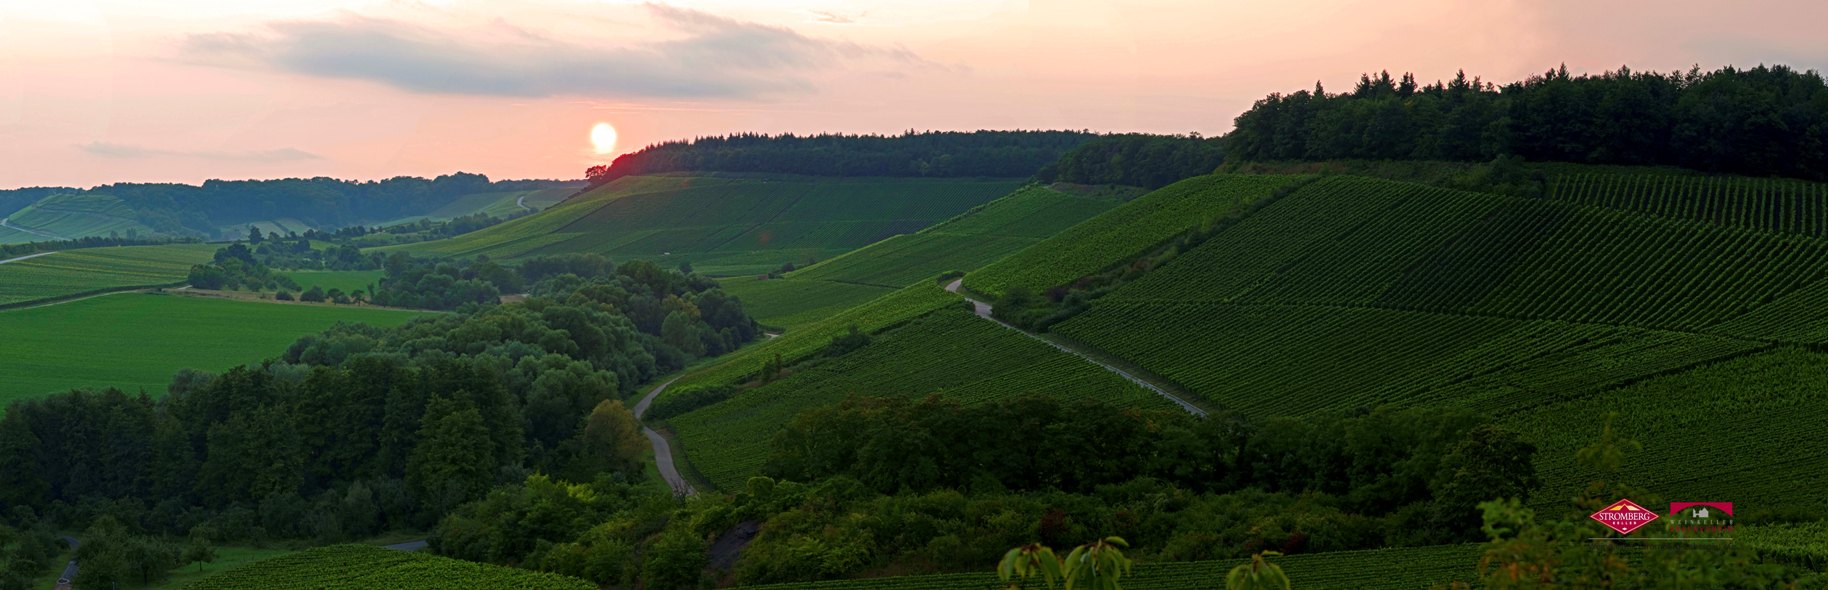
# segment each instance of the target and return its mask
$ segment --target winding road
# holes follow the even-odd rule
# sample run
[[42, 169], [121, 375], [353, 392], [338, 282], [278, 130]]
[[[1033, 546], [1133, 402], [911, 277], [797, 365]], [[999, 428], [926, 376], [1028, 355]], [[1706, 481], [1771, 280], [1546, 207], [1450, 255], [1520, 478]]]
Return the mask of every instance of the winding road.
[[[658, 470], [677, 496], [688, 496], [696, 494], [695, 490], [685, 478], [680, 475], [675, 465], [668, 441], [658, 432], [643, 424], [643, 432], [652, 445]], [[654, 399], [679, 377], [674, 377], [658, 385], [639, 401], [633, 409], [634, 416], [639, 419], [650, 406]]]
[[516, 205], [525, 210], [531, 211], [534, 209], [524, 204], [527, 195], [522, 194], [517, 199]]
[[1181, 407], [1185, 411], [1198, 416], [1208, 415], [1206, 411], [1152, 383], [1116, 367], [1093, 358], [1085, 353], [1054, 341], [1046, 339], [996, 319], [992, 314], [993, 308], [991, 304], [973, 298], [960, 292], [962, 278], [953, 281], [944, 287], [949, 292], [959, 294], [972, 303], [977, 316], [994, 322], [1006, 328], [1016, 331], [1064, 352], [1069, 353], [1151, 391]]
[[8, 218], [0, 217], [0, 227], [11, 229], [31, 234], [53, 240], [64, 240], [65, 238], [56, 235], [41, 231], [10, 224]]

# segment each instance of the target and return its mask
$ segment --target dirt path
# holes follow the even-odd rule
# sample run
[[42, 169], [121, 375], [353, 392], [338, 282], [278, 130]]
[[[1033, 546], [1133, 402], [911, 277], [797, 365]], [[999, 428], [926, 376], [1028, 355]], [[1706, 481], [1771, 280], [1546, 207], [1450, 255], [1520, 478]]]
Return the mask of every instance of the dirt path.
[[1046, 339], [996, 319], [992, 314], [993, 308], [990, 304], [960, 293], [963, 278], [952, 281], [944, 287], [949, 292], [958, 293], [973, 304], [976, 315], [1028, 336], [1064, 352], [1069, 353], [1151, 391], [1179, 406], [1184, 410], [1198, 416], [1205, 416], [1207, 412], [1158, 386], [1121, 369], [1095, 359], [1085, 353], [1054, 341]]
[[[73, 588], [72, 583], [79, 570], [78, 563], [73, 557], [66, 565], [59, 578], [56, 582], [56, 590], [69, 590]], [[78, 548], [80, 544], [79, 540], [72, 536], [65, 535], [61, 537], [68, 545], [72, 551]]]
[[58, 253], [55, 251], [51, 251], [49, 252], [43, 252], [21, 256], [4, 260], [0, 260], [0, 264], [4, 264], [26, 260]]
[[428, 544], [426, 540], [422, 539], [392, 544], [383, 546], [384, 548], [394, 550], [409, 552], [415, 552], [424, 549]]
[[516, 204], [521, 208], [528, 211], [532, 211], [534, 209], [524, 204], [526, 196], [525, 194], [518, 196]]
[[[679, 474], [675, 465], [668, 441], [658, 432], [643, 424], [643, 431], [653, 447], [657, 466], [662, 476], [673, 490], [675, 495], [684, 496], [695, 495], [695, 490], [687, 480]], [[658, 385], [639, 401], [632, 411], [638, 420], [651, 405], [654, 399], [679, 377], [674, 377]]]

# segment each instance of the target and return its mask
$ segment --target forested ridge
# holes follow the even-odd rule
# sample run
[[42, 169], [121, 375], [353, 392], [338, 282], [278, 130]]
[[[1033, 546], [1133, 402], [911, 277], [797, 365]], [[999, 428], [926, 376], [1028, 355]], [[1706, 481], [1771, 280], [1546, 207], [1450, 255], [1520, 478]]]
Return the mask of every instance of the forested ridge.
[[897, 136], [829, 134], [806, 135], [745, 133], [660, 143], [617, 157], [611, 164], [592, 167], [586, 174], [594, 186], [624, 176], [674, 172], [757, 172], [836, 176], [974, 177], [1027, 177], [1065, 152], [1098, 136], [1084, 131], [979, 131], [969, 132], [908, 132]]
[[1365, 76], [1348, 92], [1333, 94], [1317, 83], [1313, 90], [1271, 94], [1235, 119], [1235, 130], [1227, 136], [1228, 157], [1246, 161], [1360, 159], [1478, 161], [1513, 155], [1527, 160], [1600, 164], [1669, 165], [1721, 173], [1828, 180], [1828, 86], [1820, 74], [1779, 65], [1666, 73], [1633, 71], [1628, 68], [1592, 75], [1571, 76], [1565, 66], [1503, 86], [1461, 74], [1446, 82], [1420, 84], [1411, 73], [1394, 78], [1387, 72]]

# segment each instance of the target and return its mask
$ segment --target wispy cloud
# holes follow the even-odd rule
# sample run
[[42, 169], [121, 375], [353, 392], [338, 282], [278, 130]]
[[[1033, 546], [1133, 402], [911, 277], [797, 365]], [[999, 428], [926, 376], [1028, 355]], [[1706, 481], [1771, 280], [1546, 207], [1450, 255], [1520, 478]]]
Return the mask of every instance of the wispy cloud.
[[284, 162], [322, 159], [320, 155], [293, 148], [283, 148], [267, 150], [233, 151], [203, 151], [163, 149], [108, 142], [96, 141], [76, 146], [89, 154], [105, 157], [124, 159], [136, 159], [165, 157], [228, 161], [255, 162]]
[[314, 76], [375, 81], [417, 92], [495, 96], [538, 97], [562, 95], [633, 98], [746, 98], [811, 90], [813, 74], [859, 62], [888, 63], [902, 66], [926, 63], [910, 51], [808, 37], [790, 29], [729, 18], [684, 8], [652, 4], [643, 7], [651, 18], [675, 38], [617, 47], [604, 47], [560, 39], [522, 29], [485, 38], [400, 21], [351, 15], [331, 20], [272, 22], [258, 31], [193, 35], [185, 39], [182, 50], [188, 58], [213, 63], [269, 68]]
[[853, 24], [867, 15], [867, 12], [860, 12], [853, 16], [829, 10], [811, 10], [815, 22], [834, 24]]

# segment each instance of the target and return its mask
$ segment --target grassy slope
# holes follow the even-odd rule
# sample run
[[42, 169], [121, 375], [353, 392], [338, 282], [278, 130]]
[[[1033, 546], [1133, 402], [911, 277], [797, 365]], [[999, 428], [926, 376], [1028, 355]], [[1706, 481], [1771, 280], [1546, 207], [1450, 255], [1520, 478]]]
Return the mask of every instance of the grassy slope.
[[849, 396], [918, 396], [937, 392], [970, 404], [1031, 393], [1066, 399], [1101, 398], [1122, 406], [1160, 408], [1172, 407], [1169, 402], [1098, 367], [1028, 337], [971, 315], [962, 306], [939, 310], [876, 337], [876, 341], [853, 354], [799, 366], [793, 374], [775, 382], [743, 392], [729, 400], [670, 420], [695, 469], [723, 490], [739, 488], [744, 479], [761, 471], [773, 433], [803, 410], [835, 403]]
[[382, 325], [399, 325], [421, 314], [411, 312], [341, 307], [244, 302], [157, 294], [120, 294], [37, 308], [0, 312], [0, 358], [6, 359], [6, 379], [0, 381], [0, 402], [80, 387], [116, 387], [130, 392], [142, 389], [154, 394], [162, 393], [176, 369], [193, 368], [215, 371], [276, 356], [300, 336], [325, 329], [342, 320]]
[[[1465, 405], [1503, 415], [1544, 445], [1541, 462], [1549, 495], [1565, 495], [1581, 478], [1567, 464], [1576, 445], [1598, 433], [1598, 413], [1610, 408], [1643, 413], [1626, 424], [1650, 447], [1669, 442], [1632, 475], [1648, 483], [1703, 495], [1741, 483], [1758, 487], [1738, 494], [1782, 504], [1822, 487], [1823, 452], [1797, 450], [1807, 425], [1775, 408], [1820, 399], [1811, 370], [1828, 358], [1770, 351], [1782, 342], [1820, 343], [1828, 331], [1828, 242], [1796, 235], [1538, 200], [1522, 200], [1348, 177], [1329, 177], [1273, 202], [1201, 245], [1097, 301], [1091, 310], [1055, 327], [1060, 334], [1163, 376], [1217, 404], [1268, 416], [1340, 410], [1369, 405]], [[1074, 273], [1041, 266], [1069, 251], [1054, 239], [967, 276], [967, 285], [1043, 285]], [[1153, 195], [1062, 234], [1131, 234], [1154, 222], [1125, 209], [1144, 206]], [[1684, 419], [1699, 403], [1745, 413], [1747, 418]], [[1090, 270], [1124, 258], [1105, 255], [1094, 261], [1064, 260], [1058, 266]], [[1715, 448], [1729, 460], [1683, 463], [1682, 459]], [[1763, 371], [1772, 381], [1721, 377]], [[1128, 217], [1130, 224], [1089, 226]]]
[[345, 590], [383, 588], [406, 590], [461, 588], [481, 590], [593, 590], [595, 586], [583, 580], [550, 574], [363, 545], [338, 545], [307, 550], [258, 562], [199, 580], [188, 588], [202, 590], [259, 588], [277, 590]]
[[110, 288], [166, 284], [183, 281], [192, 265], [209, 261], [220, 245], [208, 244], [173, 244], [169, 245], [97, 248], [63, 251], [30, 259], [0, 265], [0, 305], [24, 302]]
[[1078, 196], [1032, 185], [975, 208], [946, 221], [916, 233], [895, 236], [773, 280], [743, 278], [724, 281], [725, 289], [742, 297], [748, 310], [764, 324], [791, 328], [862, 303], [887, 292], [953, 270], [971, 270], [1026, 247], [1046, 237], [1120, 204], [1116, 199]]
[[916, 231], [1011, 190], [1016, 180], [797, 177], [747, 178], [663, 176], [623, 178], [535, 215], [446, 240], [384, 248], [434, 255], [462, 256], [485, 254], [502, 259], [566, 252], [598, 252], [620, 259], [648, 258], [670, 266], [689, 261], [701, 272], [723, 275], [761, 273], [791, 261], [797, 264], [828, 258], [899, 233]]
[[[1442, 546], [1351, 551], [1287, 556], [1271, 559], [1281, 566], [1290, 579], [1291, 587], [1306, 590], [1409, 590], [1470, 580], [1476, 569], [1481, 550], [1480, 545], [1448, 545]], [[781, 590], [989, 590], [1005, 587], [987, 567], [983, 573], [948, 574], [753, 586], [758, 589]], [[1139, 564], [1121, 582], [1125, 590], [1176, 590], [1225, 587], [1225, 574], [1247, 560], [1218, 560], [1214, 561]]]
[[8, 216], [8, 223], [68, 238], [107, 236], [112, 232], [124, 235], [131, 229], [146, 235], [155, 234], [151, 229], [139, 223], [135, 214], [125, 203], [110, 195], [85, 193], [57, 195], [43, 199]]
[[1304, 178], [1296, 176], [1211, 175], [1188, 179], [1150, 193], [1131, 202], [1056, 233], [1036, 245], [1010, 255], [966, 276], [965, 287], [995, 296], [1018, 285], [1036, 293], [1124, 263], [1172, 237], [1202, 225], [1270, 195], [1278, 187]]

